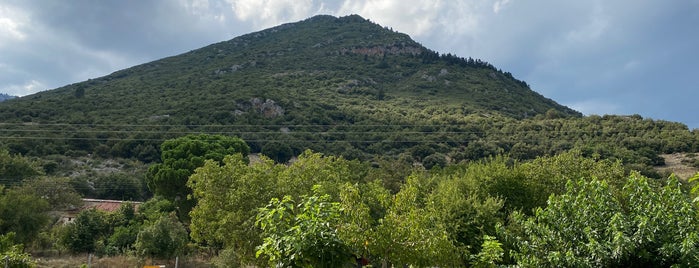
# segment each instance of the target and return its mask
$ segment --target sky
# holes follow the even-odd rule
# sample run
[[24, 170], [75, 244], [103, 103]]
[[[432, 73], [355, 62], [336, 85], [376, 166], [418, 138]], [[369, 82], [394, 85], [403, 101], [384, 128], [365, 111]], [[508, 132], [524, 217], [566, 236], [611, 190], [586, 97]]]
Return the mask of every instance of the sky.
[[699, 89], [699, 0], [588, 0], [584, 1], [560, 0], [247, 0], [81, 0], [60, 1], [40, 0], [0, 0], [0, 93], [23, 96], [106, 75], [115, 71], [191, 50], [284, 23], [299, 21], [317, 14], [340, 16], [356, 14], [379, 24], [410, 35], [414, 40], [435, 51], [484, 60], [526, 82], [538, 93], [585, 114], [638, 114], [646, 118], [683, 122], [692, 129], [699, 127]]

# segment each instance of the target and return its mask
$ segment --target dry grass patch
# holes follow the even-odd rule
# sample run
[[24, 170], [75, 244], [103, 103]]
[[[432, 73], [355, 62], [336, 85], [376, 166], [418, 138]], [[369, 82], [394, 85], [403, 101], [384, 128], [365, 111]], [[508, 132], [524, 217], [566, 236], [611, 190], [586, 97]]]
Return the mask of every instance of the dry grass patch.
[[690, 178], [698, 172], [699, 172], [699, 169], [689, 164], [697, 160], [697, 156], [693, 154], [679, 153], [674, 153], [672, 154], [665, 154], [661, 155], [665, 160], [665, 165], [663, 166], [656, 167], [657, 171], [662, 174], [667, 173], [673, 173], [679, 178], [684, 181]]

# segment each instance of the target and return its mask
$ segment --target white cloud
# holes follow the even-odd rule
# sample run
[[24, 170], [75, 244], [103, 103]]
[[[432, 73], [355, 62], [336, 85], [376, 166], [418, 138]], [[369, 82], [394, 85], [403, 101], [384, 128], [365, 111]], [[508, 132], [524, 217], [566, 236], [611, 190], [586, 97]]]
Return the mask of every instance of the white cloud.
[[4, 43], [11, 41], [20, 41], [26, 39], [27, 35], [23, 29], [25, 25], [28, 21], [28, 17], [22, 10], [9, 6], [0, 6], [0, 47]]
[[31, 80], [23, 84], [15, 85], [10, 85], [2, 89], [3, 93], [16, 96], [23, 96], [35, 93], [47, 89], [44, 84], [36, 80]]
[[415, 36], [423, 35], [431, 31], [439, 25], [439, 21], [441, 17], [440, 12], [445, 11], [446, 4], [442, 0], [423, 0], [413, 1], [409, 3], [399, 0], [387, 0], [383, 1], [371, 0], [357, 1], [349, 0], [345, 0], [339, 10], [337, 14], [358, 14], [382, 25], [395, 28], [399, 31]]
[[[265, 28], [277, 25], [286, 22], [295, 21], [307, 18], [322, 7], [322, 5], [315, 5], [313, 0], [227, 0], [235, 15], [239, 20], [246, 21], [251, 21], [256, 28]], [[319, 6], [319, 8], [314, 7]]]
[[594, 42], [599, 40], [607, 31], [609, 24], [609, 19], [598, 10], [589, 17], [587, 22], [580, 26], [579, 28], [571, 30], [566, 36], [566, 41], [571, 43], [590, 42]]
[[493, 5], [493, 12], [497, 14], [498, 13], [509, 4], [510, 0], [498, 0], [500, 1], [496, 1]]
[[180, 4], [191, 14], [197, 16], [204, 16], [208, 15], [210, 7], [209, 2], [208, 0], [181, 0]]

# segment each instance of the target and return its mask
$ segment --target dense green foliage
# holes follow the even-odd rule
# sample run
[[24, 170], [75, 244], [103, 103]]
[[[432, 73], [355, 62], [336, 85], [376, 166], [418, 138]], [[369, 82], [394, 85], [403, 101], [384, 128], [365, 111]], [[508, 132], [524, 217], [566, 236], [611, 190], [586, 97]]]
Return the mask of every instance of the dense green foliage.
[[336, 199], [339, 194], [338, 185], [345, 181], [357, 181], [362, 175], [360, 164], [335, 157], [324, 157], [317, 153], [305, 152], [290, 166], [275, 164], [271, 159], [264, 157], [258, 162], [247, 164], [240, 154], [226, 157], [221, 165], [214, 161], [208, 161], [191, 176], [188, 184], [193, 190], [193, 196], [199, 201], [190, 214], [192, 220], [190, 225], [192, 238], [199, 243], [218, 249], [234, 249], [240, 259], [235, 261], [249, 262], [255, 260], [256, 246], [261, 244], [260, 231], [255, 226], [257, 209], [266, 206], [273, 197], [280, 198], [288, 195], [297, 200], [305, 194], [310, 195], [309, 191], [315, 185], [319, 185], [319, 191]]
[[107, 212], [91, 209], [81, 211], [71, 224], [53, 226], [54, 231], [58, 234], [59, 244], [54, 246], [62, 246], [74, 253], [88, 252], [103, 255], [134, 254], [139, 256], [161, 258], [166, 259], [184, 253], [185, 246], [188, 240], [186, 231], [181, 223], [174, 216], [175, 207], [171, 202], [160, 198], [153, 198], [147, 202], [141, 204], [137, 212], [134, 205], [130, 203], [124, 203], [117, 211]]
[[27, 268], [34, 267], [34, 264], [32, 260], [30, 255], [24, 252], [22, 244], [18, 244], [14, 241], [15, 239], [15, 233], [11, 232], [4, 234], [0, 234], [0, 257], [2, 257], [1, 262], [4, 267], [21, 268]]
[[12, 188], [7, 189], [0, 185], [0, 234], [5, 234], [11, 232], [15, 234], [15, 240], [20, 243], [27, 243], [32, 241], [43, 227], [48, 223], [49, 218], [47, 214], [49, 207], [48, 202], [40, 197], [32, 193], [27, 193], [21, 190]]
[[147, 185], [153, 193], [164, 197], [175, 203], [176, 207], [180, 210], [179, 214], [181, 218], [187, 218], [189, 212], [196, 202], [194, 199], [190, 198], [191, 190], [186, 184], [189, 177], [197, 167], [203, 166], [205, 160], [212, 160], [220, 162], [223, 160], [224, 156], [239, 153], [246, 157], [250, 150], [247, 144], [239, 138], [217, 135], [199, 134], [201, 135], [189, 135], [165, 141], [161, 146], [162, 158], [162, 163], [158, 163], [150, 166], [146, 178]]
[[104, 213], [95, 209], [89, 209], [79, 213], [73, 223], [68, 225], [63, 237], [62, 238], [63, 243], [73, 252], [80, 252], [91, 253], [95, 252], [97, 242], [108, 232], [109, 224]]
[[162, 215], [156, 220], [152, 222], [145, 222], [143, 229], [139, 231], [134, 247], [138, 255], [164, 259], [170, 259], [181, 254], [185, 253], [186, 246], [189, 238], [184, 226], [180, 223], [175, 215]]
[[261, 208], [257, 216], [256, 224], [262, 231], [263, 242], [257, 249], [256, 256], [264, 255], [268, 258], [270, 266], [279, 267], [338, 267], [352, 262], [352, 254], [348, 247], [339, 237], [337, 229], [340, 223], [340, 205], [336, 202], [331, 202], [329, 194], [319, 194], [319, 187], [314, 187], [314, 194], [310, 196], [302, 196], [300, 201], [297, 205], [290, 196], [284, 196], [281, 200], [273, 198], [267, 206]]
[[7, 150], [3, 148], [0, 148], [0, 185], [12, 186], [21, 184], [23, 180], [40, 174], [39, 173], [38, 169], [34, 163], [27, 158], [20, 155], [13, 155]]
[[[245, 164], [240, 155], [226, 158], [222, 164], [210, 161], [194, 173], [189, 183], [200, 203], [192, 211], [192, 236], [199, 244], [225, 250], [227, 261], [221, 265], [240, 265], [259, 261], [294, 267], [305, 267], [320, 260], [334, 260], [335, 265], [347, 261], [346, 255], [369, 259], [374, 265], [458, 266], [492, 267], [497, 264], [516, 263], [527, 266], [536, 264], [596, 266], [610, 264], [646, 263], [651, 265], [688, 264], [694, 243], [697, 211], [686, 194], [679, 189], [677, 180], [671, 178], [663, 188], [636, 173], [629, 178], [621, 162], [586, 158], [579, 150], [520, 163], [504, 157], [425, 171], [416, 170], [406, 177], [395, 195], [385, 187], [385, 181], [372, 179], [377, 169], [360, 163], [306, 152], [288, 166], [276, 164], [265, 158], [258, 162]], [[587, 251], [575, 248], [571, 241], [586, 241], [592, 231], [610, 238], [595, 238], [606, 242], [624, 239], [623, 252], [614, 252], [612, 246], [601, 246]], [[552, 261], [542, 261], [540, 255], [555, 254], [555, 244], [560, 242], [560, 251], [573, 250], [574, 255]], [[677, 229], [653, 227], [671, 223], [679, 223]], [[618, 254], [613, 261], [603, 260], [603, 254]], [[547, 227], [554, 222], [579, 225]], [[601, 230], [615, 227], [626, 228], [618, 232]]]
[[682, 191], [677, 180], [673, 178], [667, 181], [667, 185], [659, 189], [651, 186], [647, 178], [634, 173], [625, 185], [620, 196], [603, 181], [594, 180], [588, 181], [569, 182], [566, 193], [550, 197], [547, 207], [537, 209], [534, 217], [523, 219], [520, 213], [513, 216], [515, 224], [521, 232], [514, 232], [518, 240], [515, 258], [524, 267], [669, 267], [677, 265], [681, 267], [690, 267], [699, 263], [699, 222], [696, 209], [688, 197]]
[[[280, 164], [264, 156], [251, 162], [235, 149], [222, 159], [208, 159], [188, 177], [187, 185], [198, 202], [189, 214], [191, 222], [176, 218], [177, 203], [159, 195], [140, 206], [138, 211], [128, 203], [116, 212], [82, 211], [71, 225], [47, 224], [49, 203], [56, 209], [72, 206], [76, 193], [71, 187], [71, 178], [36, 177], [22, 180], [22, 184], [2, 190], [0, 222], [3, 231], [21, 234], [18, 240], [38, 248], [68, 249], [72, 252], [92, 252], [97, 255], [132, 254], [143, 257], [168, 259], [199, 250], [219, 253], [213, 263], [223, 267], [282, 264], [290, 267], [331, 266], [365, 261], [375, 266], [458, 266], [493, 267], [503, 264], [516, 264], [524, 266], [610, 266], [636, 264], [667, 266], [672, 264], [685, 265], [696, 262], [698, 214], [689, 194], [673, 179], [651, 180], [637, 173], [629, 174], [621, 161], [587, 157], [584, 150], [572, 150], [558, 155], [521, 161], [501, 155], [477, 161], [437, 166], [430, 170], [399, 160], [378, 159], [374, 164], [306, 151], [289, 164]], [[201, 151], [218, 152], [220, 147], [200, 143]], [[432, 155], [432, 150], [422, 148], [413, 152], [421, 157]], [[205, 139], [198, 142], [216, 144], [219, 139]]]

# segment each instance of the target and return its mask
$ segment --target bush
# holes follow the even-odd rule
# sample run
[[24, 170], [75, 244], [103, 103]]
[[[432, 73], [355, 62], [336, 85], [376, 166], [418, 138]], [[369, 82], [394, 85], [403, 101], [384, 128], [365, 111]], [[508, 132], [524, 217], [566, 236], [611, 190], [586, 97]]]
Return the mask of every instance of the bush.
[[446, 156], [440, 153], [435, 153], [425, 157], [422, 164], [427, 169], [431, 169], [434, 167], [442, 167], [446, 166], [447, 162]]

